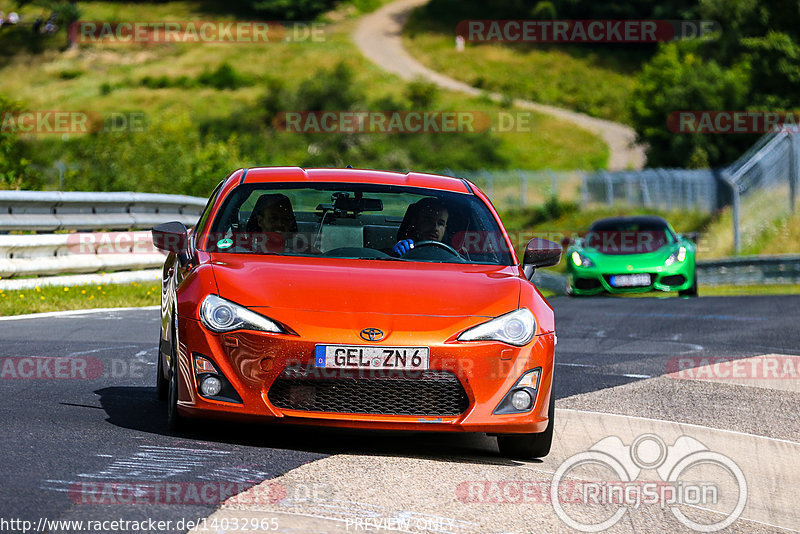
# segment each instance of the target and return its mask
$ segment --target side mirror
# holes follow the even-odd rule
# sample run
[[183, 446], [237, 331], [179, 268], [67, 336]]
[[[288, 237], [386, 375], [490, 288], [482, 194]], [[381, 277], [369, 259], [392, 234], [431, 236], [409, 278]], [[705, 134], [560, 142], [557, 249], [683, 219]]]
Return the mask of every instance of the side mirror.
[[179, 254], [186, 252], [188, 247], [188, 232], [184, 224], [176, 221], [172, 221], [158, 225], [152, 229], [153, 245], [157, 248], [164, 251]]
[[529, 241], [524, 253], [523, 269], [526, 276], [529, 280], [533, 275], [535, 269], [557, 265], [560, 261], [562, 252], [562, 247], [557, 243], [541, 238], [534, 238]]
[[699, 233], [697, 232], [688, 232], [690, 233], [686, 233], [682, 234], [683, 237], [693, 242], [693, 243], [697, 243], [697, 242], [699, 238]]

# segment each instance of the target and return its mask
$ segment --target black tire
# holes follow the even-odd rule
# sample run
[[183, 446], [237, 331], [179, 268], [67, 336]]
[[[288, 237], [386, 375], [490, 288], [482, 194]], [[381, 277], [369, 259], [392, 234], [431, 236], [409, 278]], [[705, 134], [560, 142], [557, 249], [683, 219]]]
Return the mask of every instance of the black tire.
[[169, 378], [164, 377], [163, 368], [163, 354], [159, 346], [157, 362], [156, 388], [157, 398], [161, 401], [165, 401], [168, 399], [169, 387]]
[[565, 295], [571, 297], [575, 297], [577, 296], [574, 292], [571, 284], [568, 279], [565, 283]]
[[683, 296], [696, 297], [698, 296], [697, 273], [695, 268], [693, 275], [693, 283], [691, 287], [685, 290], [679, 292], [679, 296]]
[[549, 454], [552, 442], [554, 425], [555, 405], [555, 396], [551, 385], [551, 390], [548, 414], [549, 421], [545, 431], [540, 433], [522, 434], [511, 434], [499, 435], [497, 438], [499, 451], [502, 456], [518, 459], [543, 458]]
[[173, 431], [179, 431], [185, 427], [185, 419], [179, 415], [177, 407], [178, 399], [178, 349], [177, 326], [177, 315], [173, 312], [171, 324], [171, 354], [169, 372], [167, 403], [167, 421], [169, 429]]

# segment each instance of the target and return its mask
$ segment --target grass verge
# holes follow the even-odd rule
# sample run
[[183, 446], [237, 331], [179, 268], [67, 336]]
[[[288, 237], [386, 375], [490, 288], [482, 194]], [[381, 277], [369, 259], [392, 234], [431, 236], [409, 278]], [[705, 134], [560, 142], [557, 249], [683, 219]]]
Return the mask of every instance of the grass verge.
[[[156, 177], [190, 174], [193, 183], [214, 185], [225, 173], [239, 166], [305, 164], [331, 136], [321, 135], [312, 142], [302, 134], [277, 132], [269, 123], [260, 123], [272, 82], [286, 82], [289, 92], [313, 78], [317, 72], [342, 62], [355, 73], [353, 85], [363, 89], [368, 103], [402, 101], [410, 85], [385, 72], [361, 56], [350, 37], [357, 19], [333, 17], [324, 27], [322, 42], [171, 44], [120, 43], [111, 45], [81, 44], [64, 52], [52, 45], [37, 53], [20, 52], [10, 57], [0, 72], [0, 93], [19, 101], [28, 110], [84, 111], [103, 116], [125, 112], [145, 114], [146, 133], [156, 144], [148, 161], [130, 154], [120, 139], [135, 136], [137, 132], [122, 132], [108, 143], [118, 143], [113, 174], [119, 178], [118, 190], [129, 188], [127, 180], [148, 190], [193, 193], [175, 189], [173, 182], [155, 183]], [[448, 137], [447, 144], [428, 161], [419, 154], [425, 148], [411, 142], [415, 136], [368, 134], [362, 151], [347, 155], [344, 163], [381, 168], [438, 171], [445, 167], [460, 169], [459, 162], [467, 159], [469, 168], [593, 169], [606, 167], [608, 151], [601, 139], [570, 124], [545, 115], [533, 114], [529, 131], [468, 134], [486, 137], [496, 161], [459, 154]], [[55, 160], [64, 159], [68, 167], [64, 182], [65, 189], [80, 189], [93, 164], [101, 176], [108, 174], [107, 164], [93, 162], [91, 146], [107, 146], [75, 133], [67, 137], [44, 135], [26, 137], [31, 159], [42, 171], [28, 188], [51, 189], [58, 187], [58, 176], [53, 167]], [[187, 2], [141, 3], [79, 2], [83, 20], [208, 20], [200, 5]], [[472, 98], [456, 92], [438, 91], [431, 109], [485, 112], [494, 118], [509, 109], [484, 98]], [[223, 68], [241, 82], [225, 89], [201, 81]], [[188, 159], [201, 162], [186, 169], [175, 167], [173, 162], [182, 160], [180, 150], [185, 150]], [[175, 139], [195, 139], [199, 148], [183, 148]], [[338, 161], [324, 161], [309, 166], [340, 166]], [[371, 9], [381, 2], [364, 0], [362, 8]], [[214, 20], [233, 20], [233, 14], [219, 14]]]
[[[421, 8], [411, 16], [404, 33], [404, 44], [411, 54], [427, 67], [477, 88], [501, 93], [505, 95], [563, 107], [605, 119], [624, 122], [631, 122], [627, 105], [635, 83], [636, 62], [622, 58], [605, 50], [590, 52], [576, 46], [509, 43], [468, 43], [462, 52], [455, 51], [454, 30], [430, 19]], [[464, 19], [473, 18], [465, 14]]]
[[131, 307], [158, 305], [160, 301], [159, 282], [147, 283], [132, 282], [128, 284], [84, 285], [74, 286], [47, 286], [24, 290], [0, 291], [0, 316], [6, 316], [66, 310], [102, 308]]

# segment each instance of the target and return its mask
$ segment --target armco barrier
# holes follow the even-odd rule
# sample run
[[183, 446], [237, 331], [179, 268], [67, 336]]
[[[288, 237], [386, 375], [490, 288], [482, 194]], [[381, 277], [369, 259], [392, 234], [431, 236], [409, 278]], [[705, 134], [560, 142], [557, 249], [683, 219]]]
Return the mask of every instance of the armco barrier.
[[[783, 285], [800, 284], [800, 255], [779, 255], [777, 256], [749, 256], [702, 261], [697, 261], [697, 276], [701, 294], [703, 286], [726, 285], [754, 285], [777, 284]], [[537, 270], [534, 275], [533, 281], [539, 288], [548, 290], [560, 295], [565, 294], [566, 286], [566, 275], [546, 270]]]
[[208, 199], [188, 196], [126, 192], [78, 192], [0, 191], [0, 232], [21, 231], [100, 230], [114, 230], [145, 229], [167, 221], [178, 220], [189, 226], [195, 224]]
[[7, 278], [26, 276], [55, 275], [69, 273], [91, 273], [101, 271], [116, 271], [146, 269], [160, 267], [164, 262], [164, 254], [153, 247], [151, 232], [47, 234], [39, 235], [8, 235], [0, 236], [0, 277]]
[[[163, 265], [164, 255], [153, 247], [149, 229], [156, 225], [177, 219], [190, 227], [196, 223], [208, 199], [188, 196], [127, 192], [78, 192], [0, 191], [0, 234], [12, 232], [74, 232], [13, 235], [0, 235], [0, 276], [4, 279], [27, 276], [38, 276], [139, 270], [159, 268]], [[142, 229], [121, 233], [84, 233], [88, 230], [129, 230]], [[58, 276], [51, 279], [37, 278], [37, 284], [58, 284]], [[8, 285], [11, 281], [3, 279], [0, 288]]]
[[752, 285], [775, 284], [800, 284], [800, 255], [779, 255], [777, 256], [747, 256], [698, 262], [697, 267], [698, 285]]
[[[197, 220], [207, 199], [188, 196], [140, 193], [0, 191], [0, 232], [16, 231], [113, 230], [139, 228], [145, 231], [125, 233], [131, 244], [131, 251], [121, 250], [114, 233], [94, 234], [92, 240], [85, 234], [50, 234], [0, 235], [0, 276], [4, 279], [23, 276], [134, 270], [159, 268], [163, 263], [164, 255], [153, 248], [149, 228], [163, 222], [178, 220], [191, 227]], [[800, 284], [800, 255], [740, 257], [697, 262], [698, 285], [743, 284]], [[540, 270], [534, 279], [541, 287], [562, 293], [565, 286], [564, 275]], [[85, 244], [76, 250], [75, 242]], [[112, 243], [111, 250], [103, 248]], [[92, 244], [88, 250], [86, 243]]]

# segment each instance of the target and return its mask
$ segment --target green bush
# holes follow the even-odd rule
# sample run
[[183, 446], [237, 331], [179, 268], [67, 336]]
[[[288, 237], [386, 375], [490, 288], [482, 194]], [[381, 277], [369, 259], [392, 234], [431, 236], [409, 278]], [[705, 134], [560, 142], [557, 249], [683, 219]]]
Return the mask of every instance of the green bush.
[[225, 62], [216, 69], [212, 71], [206, 69], [194, 79], [184, 74], [178, 77], [172, 78], [165, 75], [157, 76], [144, 76], [139, 81], [139, 85], [145, 87], [152, 89], [175, 88], [182, 88], [186, 89], [200, 86], [209, 87], [219, 90], [236, 89], [251, 85], [255, 82], [250, 78], [239, 73], [229, 64]]
[[270, 18], [278, 20], [309, 20], [330, 9], [338, 3], [338, 0], [256, 0], [249, 3], [256, 12]]
[[[429, 133], [416, 134], [344, 133], [287, 133], [272, 131], [271, 135], [279, 143], [285, 142], [300, 143], [307, 148], [300, 161], [293, 163], [305, 166], [343, 166], [349, 163], [356, 167], [375, 167], [401, 170], [412, 168], [434, 171], [449, 167], [462, 169], [503, 168], [508, 162], [500, 155], [499, 140], [488, 133], [448, 135]], [[261, 102], [265, 125], [269, 130], [275, 115], [281, 111], [342, 111], [365, 110], [396, 111], [416, 109], [433, 110], [439, 91], [425, 83], [413, 82], [406, 87], [402, 101], [388, 94], [370, 101], [356, 80], [354, 70], [342, 62], [330, 69], [321, 69], [299, 83], [296, 88], [288, 86], [283, 81], [271, 80], [267, 82], [267, 91]]]
[[244, 163], [239, 150], [239, 143], [235, 134], [223, 139], [203, 138], [188, 116], [177, 116], [150, 124], [146, 130], [141, 132], [98, 133], [67, 141], [64, 150], [70, 169], [66, 182], [68, 190], [164, 192], [206, 196], [219, 181]]
[[239, 73], [228, 63], [224, 61], [216, 70], [212, 71], [205, 70], [202, 74], [197, 77], [197, 84], [205, 86], [212, 87], [219, 90], [230, 89], [236, 89], [250, 84], [250, 80]]

